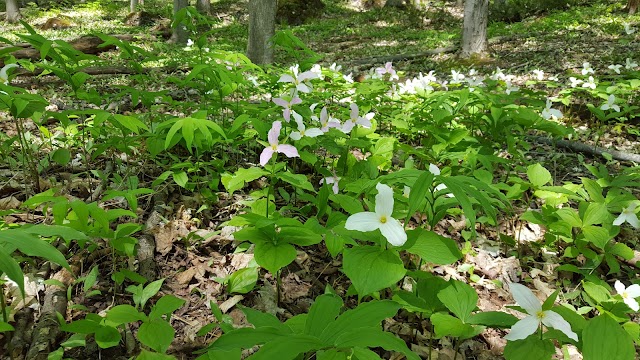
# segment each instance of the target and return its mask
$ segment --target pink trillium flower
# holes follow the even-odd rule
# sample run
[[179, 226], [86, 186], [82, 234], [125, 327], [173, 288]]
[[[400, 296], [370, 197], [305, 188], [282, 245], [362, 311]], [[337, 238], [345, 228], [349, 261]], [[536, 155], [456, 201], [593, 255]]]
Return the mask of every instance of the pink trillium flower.
[[291, 139], [295, 140], [299, 140], [305, 136], [313, 138], [319, 136], [323, 134], [322, 130], [318, 128], [311, 128], [307, 129], [303, 122], [302, 116], [292, 110], [292, 115], [298, 127], [298, 131], [293, 131], [290, 135]]
[[392, 62], [387, 62], [383, 68], [376, 68], [375, 71], [379, 76], [384, 76], [382, 75], [389, 74], [390, 76], [390, 80], [398, 80], [399, 78], [395, 70], [393, 69]]
[[283, 108], [283, 116], [285, 120], [285, 121], [289, 122], [290, 121], [291, 109], [292, 106], [298, 104], [302, 103], [302, 100], [298, 97], [296, 96], [289, 100], [288, 101], [283, 98], [275, 98], [272, 100], [276, 105], [284, 107]]
[[363, 116], [359, 116], [359, 109], [356, 103], [352, 103], [350, 106], [351, 110], [350, 115], [350, 119], [348, 120], [342, 125], [341, 130], [345, 133], [349, 133], [353, 128], [357, 124], [362, 126], [365, 128], [371, 128], [372, 124], [371, 125], [371, 120], [375, 114], [371, 112]]
[[320, 114], [320, 118], [316, 117], [317, 116], [312, 116], [312, 120], [319, 121], [321, 126], [320, 130], [324, 133], [328, 132], [330, 128], [336, 128], [340, 127], [340, 124], [338, 120], [334, 118], [329, 116], [326, 107], [323, 107]]
[[311, 85], [305, 82], [308, 80], [319, 78], [318, 74], [312, 71], [307, 71], [299, 74], [299, 65], [297, 64], [290, 68], [293, 74], [293, 75], [286, 74], [282, 75], [278, 81], [279, 82], [291, 83], [295, 85], [297, 90], [301, 92], [307, 93], [311, 93]]
[[285, 144], [279, 144], [278, 139], [282, 126], [280, 121], [274, 121], [272, 127], [268, 133], [268, 138], [269, 146], [265, 147], [260, 156], [260, 165], [264, 166], [268, 163], [274, 153], [281, 153], [285, 155], [290, 158], [293, 157], [299, 157], [298, 151], [294, 146]]

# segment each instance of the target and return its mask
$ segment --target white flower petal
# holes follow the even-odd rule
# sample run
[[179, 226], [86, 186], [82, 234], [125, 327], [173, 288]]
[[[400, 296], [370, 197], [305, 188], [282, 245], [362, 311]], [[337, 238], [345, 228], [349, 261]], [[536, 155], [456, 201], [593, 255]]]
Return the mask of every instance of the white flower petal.
[[615, 284], [614, 282], [614, 287], [616, 291], [618, 294], [622, 294], [625, 290], [626, 289], [623, 283], [618, 280], [616, 280]]
[[636, 311], [640, 310], [640, 307], [637, 301], [634, 299], [630, 297], [628, 297], [624, 299], [625, 304], [634, 311]]
[[379, 216], [372, 212], [363, 212], [355, 214], [350, 215], [345, 224], [345, 229], [350, 230], [354, 230], [364, 232], [374, 231], [380, 227]]
[[399, 221], [393, 218], [388, 217], [385, 223], [380, 224], [379, 228], [382, 234], [387, 240], [391, 244], [395, 246], [402, 246], [407, 240], [407, 236], [402, 226]]
[[634, 298], [640, 297], [640, 285], [634, 284], [633, 284], [626, 288], [626, 291], [629, 297]]
[[523, 285], [516, 283], [511, 283], [509, 286], [512, 294], [518, 305], [527, 311], [531, 315], [535, 315], [542, 310], [540, 302], [530, 289]]
[[618, 226], [624, 223], [626, 218], [625, 214], [623, 213], [622, 213], [614, 220], [613, 225], [614, 225]]
[[538, 319], [534, 316], [528, 316], [523, 319], [519, 321], [511, 327], [510, 333], [504, 337], [504, 339], [511, 341], [524, 339], [537, 331], [539, 324]]
[[387, 185], [379, 183], [375, 186], [378, 191], [375, 200], [375, 212], [378, 217], [384, 216], [390, 218], [392, 214], [394, 205], [393, 190]]
[[300, 132], [295, 131], [291, 133], [290, 136], [291, 139], [296, 141], [301, 139], [301, 137], [302, 137]]
[[429, 172], [436, 176], [441, 174], [440, 170], [437, 165], [433, 164], [430, 164], [429, 167]]
[[576, 333], [572, 331], [569, 323], [559, 314], [549, 310], [544, 312], [544, 317], [542, 318], [542, 322], [545, 326], [556, 329], [562, 332], [570, 338], [574, 340], [574, 341], [578, 341], [578, 337]]
[[305, 131], [305, 135], [308, 137], [316, 137], [321, 135], [324, 134], [319, 128], [310, 128]]
[[632, 213], [626, 216], [626, 221], [633, 227], [637, 229], [640, 228], [640, 222], [636, 214], [634, 213]]

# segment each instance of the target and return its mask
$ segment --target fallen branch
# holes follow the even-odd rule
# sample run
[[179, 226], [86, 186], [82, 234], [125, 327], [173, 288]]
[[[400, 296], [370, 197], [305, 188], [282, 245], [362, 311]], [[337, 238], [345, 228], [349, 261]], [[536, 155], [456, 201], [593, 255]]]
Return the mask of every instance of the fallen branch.
[[536, 142], [549, 145], [556, 146], [582, 153], [593, 155], [604, 156], [606, 154], [610, 155], [613, 159], [621, 161], [628, 161], [640, 163], [640, 155], [616, 150], [589, 145], [578, 141], [560, 140], [556, 140], [541, 136], [535, 136], [531, 138]]
[[449, 47], [446, 47], [429, 50], [422, 52], [414, 54], [405, 54], [385, 56], [375, 57], [366, 58], [352, 61], [351, 63], [357, 65], [380, 63], [393, 62], [411, 60], [424, 57], [441, 54], [455, 52], [458, 48], [458, 46], [453, 46]]
[[[70, 45], [76, 50], [86, 54], [96, 55], [100, 53], [110, 51], [115, 49], [116, 45], [100, 46], [105, 43], [101, 38], [91, 35], [86, 35], [69, 42]], [[26, 59], [37, 60], [41, 58], [40, 50], [28, 44], [28, 47], [21, 48], [9, 53], [17, 59]], [[135, 37], [131, 35], [114, 35], [113, 37], [123, 41], [132, 41]], [[4, 65], [4, 61], [0, 60], [0, 67]], [[19, 44], [15, 47], [23, 47], [23, 44]]]

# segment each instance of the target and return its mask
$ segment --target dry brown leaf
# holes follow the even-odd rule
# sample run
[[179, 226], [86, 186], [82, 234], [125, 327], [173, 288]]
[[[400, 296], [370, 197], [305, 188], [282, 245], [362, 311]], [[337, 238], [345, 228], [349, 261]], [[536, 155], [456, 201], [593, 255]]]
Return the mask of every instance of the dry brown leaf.
[[0, 199], [0, 210], [7, 210], [18, 209], [22, 203], [22, 202], [13, 196], [11, 196]]

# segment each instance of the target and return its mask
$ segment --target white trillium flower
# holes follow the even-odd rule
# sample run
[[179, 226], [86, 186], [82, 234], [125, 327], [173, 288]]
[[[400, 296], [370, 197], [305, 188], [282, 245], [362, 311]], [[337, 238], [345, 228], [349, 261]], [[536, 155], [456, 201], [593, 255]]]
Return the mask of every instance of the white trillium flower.
[[634, 68], [638, 66], [638, 64], [634, 62], [631, 58], [626, 58], [626, 62], [625, 67], [627, 70], [631, 70], [636, 69]]
[[431, 163], [430, 162], [428, 171], [430, 172], [435, 176], [437, 176], [441, 174], [441, 172], [438, 166], [434, 164]]
[[634, 284], [630, 285], [629, 287], [625, 287], [623, 283], [617, 280], [615, 281], [614, 287], [617, 293], [622, 297], [625, 304], [630, 308], [635, 311], [640, 310], [640, 307], [638, 303], [634, 298], [640, 297], [640, 285]]
[[329, 68], [331, 71], [336, 72], [340, 72], [342, 68], [342, 66], [340, 65], [335, 64], [337, 63], [332, 63], [332, 64]]
[[458, 72], [455, 70], [451, 70], [451, 83], [459, 83], [463, 80], [465, 79], [465, 75], [460, 72]]
[[323, 134], [323, 131], [318, 128], [311, 128], [307, 129], [303, 122], [302, 116], [293, 110], [291, 114], [297, 124], [298, 131], [294, 131], [290, 133], [290, 138], [297, 141], [306, 136], [311, 138], [319, 136]]
[[552, 104], [551, 100], [547, 98], [546, 102], [546, 106], [544, 110], [543, 108], [541, 115], [544, 119], [549, 120], [553, 118], [555, 119], [559, 119], [563, 117], [563, 115], [559, 110], [551, 108]]
[[615, 96], [612, 94], [610, 94], [608, 98], [607, 103], [603, 104], [600, 108], [602, 110], [608, 110], [612, 109], [616, 111], [616, 112], [620, 112], [620, 108], [615, 102]]
[[8, 64], [6, 65], [0, 69], [0, 84], [6, 84], [10, 81], [8, 79], [8, 75], [7, 71], [12, 68], [16, 68], [20, 66], [16, 64]]
[[615, 73], [620, 74], [620, 70], [623, 66], [624, 65], [617, 64], [613, 64], [608, 66], [608, 69], [613, 70]]
[[393, 211], [394, 202], [393, 191], [388, 185], [379, 183], [375, 186], [378, 191], [375, 200], [375, 212], [363, 212], [351, 215], [347, 220], [345, 226], [346, 230], [354, 230], [364, 232], [374, 231], [379, 229], [388, 242], [395, 246], [401, 246], [407, 241], [407, 236], [401, 223], [391, 216]]
[[573, 88], [577, 87], [578, 86], [583, 83], [583, 81], [574, 77], [570, 77], [569, 80], [571, 84], [569, 85]]
[[534, 69], [532, 72], [536, 79], [540, 81], [542, 81], [544, 78], [544, 71], [538, 69]]
[[536, 297], [530, 289], [523, 285], [512, 282], [509, 286], [512, 294], [517, 304], [527, 312], [528, 316], [520, 320], [511, 327], [511, 332], [503, 338], [510, 341], [525, 339], [530, 335], [535, 333], [541, 324], [549, 328], [553, 328], [562, 332], [568, 337], [578, 342], [577, 334], [571, 330], [570, 324], [559, 314], [550, 310], [543, 311], [540, 301]]
[[278, 81], [279, 82], [291, 83], [295, 85], [297, 90], [301, 92], [307, 93], [311, 93], [311, 85], [306, 81], [318, 78], [318, 74], [312, 71], [307, 71], [299, 74], [299, 65], [297, 64], [289, 68], [293, 74], [293, 75], [286, 74], [282, 75]]
[[596, 85], [595, 80], [593, 76], [589, 76], [588, 81], [584, 82], [582, 85], [583, 88], [588, 88], [595, 89], [596, 87]]
[[505, 78], [505, 76], [502, 70], [498, 67], [497, 67], [493, 74], [490, 77], [490, 79], [495, 81], [500, 80], [504, 80]]
[[630, 204], [630, 205], [623, 209], [621, 214], [614, 220], [613, 225], [617, 226], [621, 225], [625, 222], [627, 222], [636, 229], [640, 228], [640, 222], [635, 212], [636, 207], [638, 203], [634, 202]]
[[512, 85], [511, 81], [510, 80], [506, 80], [505, 83], [506, 83], [506, 87], [505, 91], [508, 96], [511, 92], [515, 92], [519, 90], [519, 87]]
[[631, 34], [635, 33], [636, 29], [631, 27], [629, 23], [625, 23], [623, 24], [625, 32], [627, 35], [631, 35]]
[[584, 62], [583, 64], [583, 68], [581, 71], [582, 75], [593, 74], [594, 72], [594, 71], [589, 62]]

